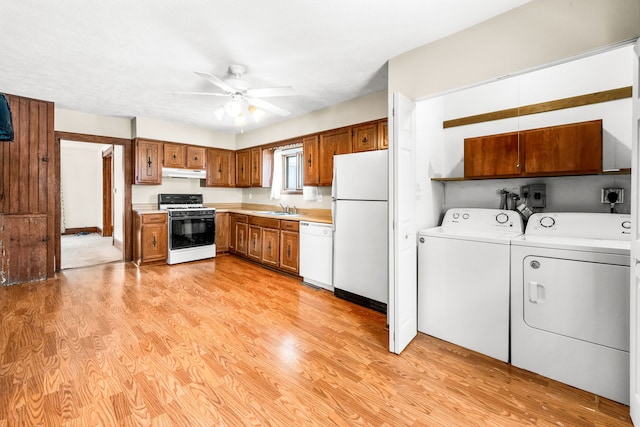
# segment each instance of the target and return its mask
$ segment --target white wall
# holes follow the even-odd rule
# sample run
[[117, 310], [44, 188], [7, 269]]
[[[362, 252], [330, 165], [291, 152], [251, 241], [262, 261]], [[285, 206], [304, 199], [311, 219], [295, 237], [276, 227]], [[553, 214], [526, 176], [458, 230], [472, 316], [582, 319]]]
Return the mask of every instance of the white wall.
[[55, 108], [54, 115], [54, 130], [60, 131], [94, 135], [131, 139], [131, 118], [107, 116], [103, 116], [63, 109]]
[[[630, 168], [631, 150], [631, 104], [629, 99], [608, 102], [521, 117], [443, 129], [442, 121], [503, 109], [628, 86], [632, 84], [632, 46], [628, 45], [599, 54], [514, 77], [463, 90], [417, 103], [420, 123], [418, 129], [419, 145], [425, 143], [431, 147], [432, 159], [418, 152], [417, 170], [425, 170], [418, 185], [429, 187], [430, 177], [462, 177], [464, 173], [463, 138], [598, 119], [603, 119], [603, 169]], [[440, 215], [447, 209], [454, 207], [498, 208], [500, 204], [499, 192], [502, 188], [519, 194], [521, 184], [544, 183], [547, 187], [547, 206], [543, 211], [609, 212], [609, 205], [600, 203], [601, 189], [605, 187], [620, 187], [625, 189], [625, 203], [615, 206], [618, 213], [630, 213], [630, 175], [605, 175], [597, 176], [479, 180], [430, 184], [440, 186], [439, 190], [432, 189], [432, 206], [425, 202], [418, 206], [419, 218], [433, 219], [435, 206], [440, 209]]]
[[236, 135], [236, 148], [240, 149], [284, 140], [325, 130], [333, 129], [387, 117], [388, 111], [387, 91], [381, 91], [370, 95], [348, 101], [300, 116], [285, 120], [275, 124], [249, 132]]
[[98, 144], [93, 144], [65, 141], [61, 141], [61, 190], [63, 194], [63, 202], [64, 224], [66, 228], [102, 227], [102, 151], [105, 146]]
[[412, 99], [421, 99], [526, 70], [619, 42], [636, 38], [640, 35], [640, 2], [633, 0], [534, 0], [524, 5], [458, 33], [390, 59], [389, 64], [389, 92], [399, 92]]
[[144, 204], [146, 205], [150, 204], [157, 205], [159, 193], [180, 193], [203, 194], [204, 203], [242, 203], [242, 189], [236, 188], [218, 188], [200, 187], [200, 180], [195, 179], [175, 178], [162, 177], [162, 185], [132, 185], [132, 205]]
[[132, 120], [131, 125], [132, 137], [139, 137], [164, 141], [169, 141], [202, 146], [232, 149], [236, 149], [235, 135], [229, 133], [212, 131], [207, 129], [198, 128], [146, 118], [137, 117]]

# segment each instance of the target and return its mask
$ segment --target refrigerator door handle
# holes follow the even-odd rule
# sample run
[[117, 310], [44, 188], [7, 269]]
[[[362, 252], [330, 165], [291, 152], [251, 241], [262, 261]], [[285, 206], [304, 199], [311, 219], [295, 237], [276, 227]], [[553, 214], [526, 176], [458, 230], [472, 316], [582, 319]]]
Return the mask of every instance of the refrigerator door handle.
[[331, 192], [331, 196], [334, 201], [336, 199], [337, 189], [337, 170], [334, 164], [333, 171], [332, 183]]
[[335, 232], [336, 230], [336, 221], [335, 223], [336, 216], [337, 204], [335, 198], [333, 198], [331, 204], [332, 225], [332, 231]]

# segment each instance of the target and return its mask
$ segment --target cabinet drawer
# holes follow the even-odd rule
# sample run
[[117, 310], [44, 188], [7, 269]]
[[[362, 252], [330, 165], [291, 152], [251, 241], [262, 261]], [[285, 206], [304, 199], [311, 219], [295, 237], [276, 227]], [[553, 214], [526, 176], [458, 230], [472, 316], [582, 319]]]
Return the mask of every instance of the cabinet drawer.
[[236, 214], [236, 222], [241, 223], [247, 223], [248, 219], [248, 216], [246, 215], [240, 214]]
[[280, 229], [282, 230], [295, 231], [299, 231], [299, 222], [297, 221], [292, 221], [282, 220], [280, 223]]
[[280, 220], [271, 218], [267, 218], [254, 216], [250, 216], [249, 219], [249, 224], [253, 225], [257, 225], [263, 227], [269, 228], [273, 228], [277, 229], [280, 228]]
[[167, 221], [167, 214], [161, 213], [157, 213], [159, 214], [141, 214], [142, 222], [143, 224], [162, 223], [166, 223]]

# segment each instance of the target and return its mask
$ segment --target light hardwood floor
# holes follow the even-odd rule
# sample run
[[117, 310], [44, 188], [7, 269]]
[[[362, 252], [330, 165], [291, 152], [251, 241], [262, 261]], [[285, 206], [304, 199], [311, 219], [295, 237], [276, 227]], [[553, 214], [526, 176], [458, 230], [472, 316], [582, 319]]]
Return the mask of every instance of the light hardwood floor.
[[213, 260], [171, 266], [153, 265], [138, 268], [126, 262], [65, 271], [52, 280], [0, 289], [0, 426], [29, 425], [150, 425], [201, 426], [222, 425], [327, 426], [367, 425], [376, 426], [503, 426], [526, 425], [597, 426], [631, 426], [626, 407], [422, 334], [400, 356], [387, 351], [386, 316], [336, 298], [330, 292], [308, 288], [297, 281], [231, 256], [222, 256]]

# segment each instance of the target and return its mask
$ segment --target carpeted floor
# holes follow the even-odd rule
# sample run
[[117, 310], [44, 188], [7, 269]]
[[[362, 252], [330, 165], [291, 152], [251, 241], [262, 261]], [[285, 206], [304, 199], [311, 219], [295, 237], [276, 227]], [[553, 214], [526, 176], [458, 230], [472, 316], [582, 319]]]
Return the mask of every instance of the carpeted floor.
[[103, 237], [96, 233], [65, 235], [61, 236], [61, 269], [84, 267], [92, 265], [102, 264], [122, 260], [122, 252], [112, 245], [112, 237]]

